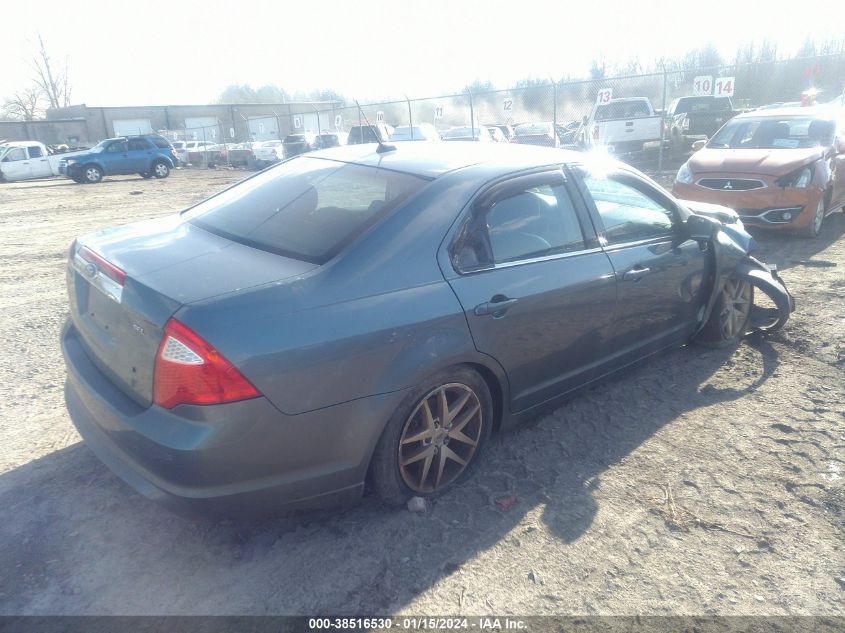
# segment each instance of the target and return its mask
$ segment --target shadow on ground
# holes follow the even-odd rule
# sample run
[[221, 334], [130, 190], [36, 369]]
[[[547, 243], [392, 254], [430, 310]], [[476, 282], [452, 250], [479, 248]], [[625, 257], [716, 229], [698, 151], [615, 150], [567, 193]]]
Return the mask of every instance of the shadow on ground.
[[[763, 384], [778, 366], [778, 354], [765, 340], [746, 342], [743, 353], [759, 356], [760, 372], [732, 388], [716, 388], [710, 381], [736, 351], [693, 348], [672, 351], [582, 394], [523, 428], [498, 435], [472, 479], [438, 499], [424, 515], [384, 507], [371, 497], [344, 511], [253, 522], [192, 520], [172, 514], [138, 495], [109, 473], [83, 444], [75, 444], [0, 476], [0, 570], [0, 614], [59, 614], [225, 614], [384, 613], [400, 609], [484, 550], [495, 546], [518, 526], [525, 530], [542, 528], [564, 542], [572, 543], [589, 530], [599, 508], [594, 496], [608, 467], [627, 457], [663, 427], [695, 408], [734, 401]], [[508, 510], [498, 509], [494, 500], [513, 494], [518, 501]]]

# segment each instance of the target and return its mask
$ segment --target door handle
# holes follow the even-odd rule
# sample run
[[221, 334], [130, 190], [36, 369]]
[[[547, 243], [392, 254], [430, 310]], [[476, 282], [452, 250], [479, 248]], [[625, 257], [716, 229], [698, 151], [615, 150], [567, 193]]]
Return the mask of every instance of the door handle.
[[624, 281], [631, 281], [638, 282], [645, 276], [651, 272], [650, 268], [638, 266], [630, 269], [623, 274], [622, 279]]
[[495, 318], [499, 318], [503, 317], [511, 306], [517, 303], [518, 300], [514, 298], [509, 298], [504, 295], [494, 295], [489, 302], [482, 303], [474, 307], [474, 314], [477, 316], [484, 316], [489, 315]]

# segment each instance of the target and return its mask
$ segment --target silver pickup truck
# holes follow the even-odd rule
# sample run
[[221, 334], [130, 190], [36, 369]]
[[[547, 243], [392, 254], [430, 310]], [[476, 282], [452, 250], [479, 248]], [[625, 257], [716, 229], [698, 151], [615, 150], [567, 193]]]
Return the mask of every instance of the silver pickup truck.
[[604, 147], [609, 153], [622, 154], [641, 152], [646, 144], [660, 142], [663, 126], [663, 117], [656, 114], [649, 99], [645, 97], [611, 99], [608, 103], [594, 105], [593, 110], [582, 130], [581, 144], [587, 147]]

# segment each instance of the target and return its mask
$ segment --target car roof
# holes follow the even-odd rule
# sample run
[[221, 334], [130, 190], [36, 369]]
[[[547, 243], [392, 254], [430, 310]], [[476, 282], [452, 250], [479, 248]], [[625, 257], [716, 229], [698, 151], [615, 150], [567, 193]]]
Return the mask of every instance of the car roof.
[[751, 111], [738, 115], [735, 119], [756, 118], [772, 118], [790, 116], [817, 117], [823, 119], [834, 119], [835, 115], [830, 109], [817, 107], [808, 107], [794, 106], [792, 107], [783, 107]]
[[323, 150], [309, 154], [310, 157], [328, 159], [390, 169], [425, 177], [433, 178], [452, 171], [482, 164], [489, 166], [503, 174], [519, 170], [554, 164], [584, 162], [585, 156], [578, 152], [534, 146], [487, 143], [459, 143], [431, 144], [408, 141], [390, 141], [397, 150], [383, 153], [376, 152], [378, 145], [374, 143], [353, 145]]

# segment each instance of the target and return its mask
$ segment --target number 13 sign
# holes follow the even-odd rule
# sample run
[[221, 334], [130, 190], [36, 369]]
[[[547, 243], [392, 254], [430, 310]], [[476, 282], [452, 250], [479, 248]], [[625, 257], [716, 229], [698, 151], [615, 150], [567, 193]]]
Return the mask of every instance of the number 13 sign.
[[597, 106], [598, 105], [606, 104], [610, 102], [612, 98], [612, 88], [605, 88], [598, 91], [596, 102]]

